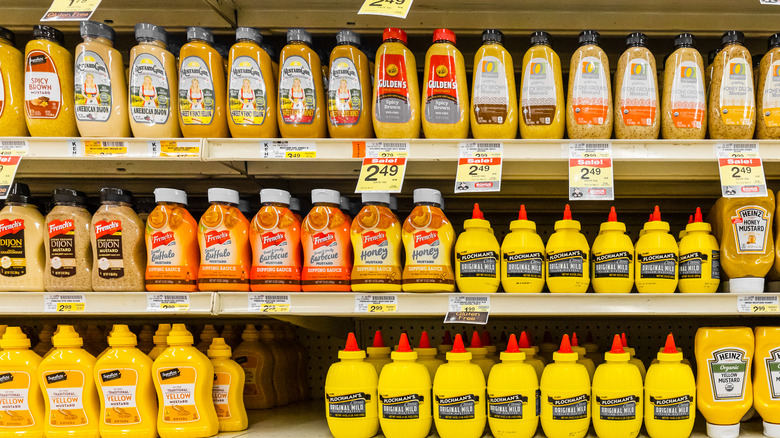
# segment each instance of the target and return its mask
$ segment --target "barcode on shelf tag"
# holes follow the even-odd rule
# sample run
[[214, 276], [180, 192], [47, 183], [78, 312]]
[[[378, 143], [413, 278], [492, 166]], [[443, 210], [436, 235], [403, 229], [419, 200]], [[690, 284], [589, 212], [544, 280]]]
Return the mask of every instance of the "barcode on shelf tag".
[[738, 298], [737, 309], [739, 313], [780, 313], [780, 297], [777, 295], [739, 295]]
[[103, 141], [83, 140], [84, 156], [108, 156], [112, 157], [117, 156], [128, 156], [128, 149], [127, 142], [123, 141]]
[[292, 311], [291, 306], [291, 298], [289, 295], [281, 294], [252, 294], [254, 293], [248, 295], [248, 312], [273, 313], [289, 313]]
[[744, 158], [744, 157], [751, 158], [755, 158], [759, 157], [759, 146], [758, 142], [730, 142], [726, 143], [717, 143], [715, 146], [716, 157], [721, 158], [729, 158], [733, 157]]
[[200, 141], [164, 140], [151, 140], [148, 142], [149, 154], [153, 157], [176, 158], [195, 158], [200, 157]]
[[44, 312], [49, 313], [76, 312], [86, 312], [86, 298], [85, 294], [77, 294], [73, 293], [65, 294], [56, 294], [44, 293]]
[[276, 140], [272, 141], [263, 141], [260, 143], [261, 151], [261, 157], [265, 159], [285, 159], [316, 158], [316, 144], [313, 142], [292, 142], [281, 140]]
[[374, 141], [370, 142], [366, 142], [364, 158], [408, 158], [409, 154], [410, 146], [409, 142], [395, 142]]
[[569, 159], [569, 200], [614, 200], [614, 186], [612, 152], [612, 146], [610, 142], [582, 142], [578, 143], [570, 143], [568, 155]]
[[0, 140], [0, 155], [27, 155], [29, 151], [28, 141], [23, 139], [18, 140], [14, 139], [13, 140], [8, 139], [4, 140]]
[[718, 143], [714, 146], [719, 168], [719, 172], [723, 197], [731, 198], [736, 197], [762, 197], [767, 196], [767, 185], [762, 161], [759, 155], [759, 146], [757, 142], [732, 142], [728, 143]]
[[459, 157], [454, 192], [460, 193], [501, 191], [503, 142], [460, 142], [459, 147]]
[[355, 295], [355, 313], [393, 313], [397, 311], [398, 303], [398, 299], [397, 295]]
[[486, 324], [489, 318], [490, 306], [490, 296], [474, 295], [450, 294], [448, 310], [443, 323]]
[[190, 310], [190, 298], [188, 294], [153, 293], [149, 293], [147, 296], [147, 311], [153, 312], [156, 311], [181, 311], [185, 312]]

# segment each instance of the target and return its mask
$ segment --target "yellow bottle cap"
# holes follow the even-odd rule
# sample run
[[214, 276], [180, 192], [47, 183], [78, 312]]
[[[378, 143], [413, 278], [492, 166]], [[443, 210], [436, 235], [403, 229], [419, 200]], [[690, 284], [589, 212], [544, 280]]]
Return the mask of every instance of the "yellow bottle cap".
[[72, 325], [58, 325], [57, 332], [52, 338], [53, 346], [57, 348], [66, 347], [80, 347], [83, 345], [83, 341]]
[[192, 345], [194, 341], [192, 334], [187, 330], [185, 324], [173, 324], [172, 328], [167, 338], [167, 345], [173, 346], [174, 345]]
[[158, 324], [158, 328], [153, 337], [153, 340], [156, 345], [167, 345], [167, 337], [172, 328], [170, 324]]
[[227, 358], [231, 357], [232, 352], [230, 346], [226, 344], [224, 338], [216, 337], [212, 341], [207, 351], [207, 356], [210, 358]]
[[31, 347], [31, 343], [20, 327], [12, 326], [11, 327], [7, 327], [0, 341], [0, 348], [5, 349], [22, 349]]
[[128, 326], [123, 324], [115, 324], [110, 335], [108, 337], [108, 345], [112, 347], [133, 347], [137, 345], [137, 339], [135, 334], [130, 331]]
[[206, 324], [201, 332], [200, 337], [201, 340], [208, 339], [212, 339], [215, 337], [219, 336], [219, 334], [212, 324]]
[[247, 341], [256, 341], [260, 339], [260, 331], [256, 330], [255, 325], [251, 324], [247, 324], [242, 334], [242, 340]]

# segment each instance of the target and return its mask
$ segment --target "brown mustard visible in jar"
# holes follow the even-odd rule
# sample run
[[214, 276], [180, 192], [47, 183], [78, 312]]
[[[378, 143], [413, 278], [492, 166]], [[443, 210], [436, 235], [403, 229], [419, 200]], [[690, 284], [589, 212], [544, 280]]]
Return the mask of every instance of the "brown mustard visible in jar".
[[688, 33], [682, 33], [675, 37], [674, 44], [675, 50], [667, 59], [665, 63], [662, 100], [662, 136], [666, 139], [701, 139], [705, 138], [707, 127], [707, 106], [705, 90], [703, 59], [700, 53], [695, 49], [695, 37]]
[[616, 109], [614, 125], [616, 138], [621, 139], [657, 139], [660, 129], [659, 100], [655, 59], [653, 55], [647, 48], [647, 38], [645, 34], [636, 32], [629, 35], [626, 40], [626, 50], [619, 59], [615, 81], [615, 94], [614, 105]]
[[609, 61], [604, 51], [599, 47], [600, 37], [597, 31], [587, 30], [580, 33], [578, 40], [579, 47], [571, 58], [566, 111], [566, 125], [569, 138], [576, 139], [609, 139], [612, 133], [613, 117], [612, 95], [610, 83]]
[[757, 105], [756, 137], [760, 139], [780, 139], [780, 33], [776, 33], [768, 39], [768, 51], [762, 58], [759, 65], [757, 93], [756, 91]]
[[738, 31], [730, 31], [723, 34], [722, 39], [722, 49], [716, 57], [713, 65], [712, 82], [710, 87], [708, 120], [710, 139], [752, 139], [755, 129], [756, 117], [752, 65], [750, 52], [744, 45], [744, 35]]
[[84, 193], [69, 188], [56, 188], [53, 193], [52, 201], [54, 206], [46, 217], [46, 229], [44, 234], [46, 255], [44, 275], [44, 285], [47, 292], [77, 291], [92, 291], [92, 248], [90, 240], [90, 231], [92, 217], [86, 208], [86, 197]]

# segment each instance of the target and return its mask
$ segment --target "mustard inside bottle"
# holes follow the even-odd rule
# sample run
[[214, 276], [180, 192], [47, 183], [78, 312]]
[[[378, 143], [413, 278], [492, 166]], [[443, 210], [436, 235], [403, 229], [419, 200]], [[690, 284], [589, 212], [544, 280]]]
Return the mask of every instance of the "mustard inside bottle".
[[301, 28], [294, 28], [287, 31], [287, 45], [283, 48], [280, 56], [279, 97], [279, 117], [278, 121], [280, 134], [284, 138], [326, 138], [326, 111], [322, 75], [322, 66], [319, 56], [311, 49], [312, 39], [311, 34]]
[[421, 105], [424, 109], [422, 125], [425, 137], [430, 139], [445, 138], [451, 138], [462, 139], [467, 137], [469, 129], [468, 108], [468, 91], [467, 87], [465, 65], [462, 54], [455, 46], [455, 33], [447, 29], [436, 29], [433, 38], [434, 43], [429, 49], [426, 55], [424, 83]]
[[6, 28], [0, 27], [0, 65], [2, 69], [0, 73], [0, 131], [5, 136], [29, 136], [25, 121], [24, 110], [24, 56], [15, 46], [15, 34]]
[[482, 45], [475, 55], [471, 105], [470, 106], [470, 122], [474, 138], [481, 139], [514, 139], [517, 134], [517, 95], [514, 76], [514, 67], [511, 55], [503, 46], [503, 33], [496, 29], [489, 29], [482, 32]]
[[367, 111], [367, 92], [371, 83], [368, 59], [360, 48], [361, 41], [360, 35], [352, 31], [344, 30], [336, 35], [337, 45], [330, 54], [330, 64], [328, 94], [328, 130], [331, 138], [366, 138], [373, 137], [373, 129], [370, 115]]
[[373, 89], [373, 125], [377, 138], [419, 138], [421, 126], [420, 113], [420, 95], [415, 57], [407, 45], [407, 35], [403, 30], [395, 28], [386, 28], [383, 33], [383, 44], [377, 49]]
[[519, 127], [521, 137], [531, 139], [563, 139], [565, 127], [565, 110], [564, 90], [559, 55], [552, 49], [550, 35], [546, 32], [536, 31], [531, 36], [531, 46], [525, 54], [522, 63], [522, 83], [520, 101], [521, 118], [519, 116]]

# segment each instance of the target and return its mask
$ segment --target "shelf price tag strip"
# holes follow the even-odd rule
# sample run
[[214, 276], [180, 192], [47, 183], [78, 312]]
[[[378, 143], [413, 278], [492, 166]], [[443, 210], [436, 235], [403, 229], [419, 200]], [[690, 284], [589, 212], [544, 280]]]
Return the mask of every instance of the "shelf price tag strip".
[[8, 139], [4, 140], [0, 140], [0, 155], [19, 155], [24, 156], [29, 153], [29, 145], [27, 139]]
[[459, 157], [455, 185], [455, 193], [487, 192], [500, 191], [501, 187], [503, 147], [503, 142], [460, 142], [459, 147]]
[[767, 196], [767, 188], [762, 161], [759, 155], [759, 146], [757, 142], [745, 142], [741, 143], [718, 143], [715, 147], [716, 156], [718, 160], [722, 193], [723, 197], [731, 198], [738, 197], [760, 197]]
[[737, 310], [740, 313], [780, 313], [780, 298], [776, 295], [738, 295]]
[[70, 293], [66, 294], [58, 294], [44, 293], [44, 313], [82, 312], [86, 312], [86, 298], [85, 294]]
[[405, 175], [407, 159], [409, 155], [409, 142], [366, 142], [363, 160], [355, 192], [358, 193], [371, 192], [400, 193], [402, 189]]
[[128, 146], [126, 141], [107, 141], [87, 140], [83, 140], [83, 156], [88, 157], [97, 156], [120, 157], [128, 155]]
[[152, 312], [163, 311], [186, 312], [190, 310], [190, 298], [188, 294], [153, 293], [149, 293], [147, 296], [147, 311]]
[[355, 313], [396, 313], [398, 306], [398, 299], [397, 295], [355, 295]]
[[612, 148], [611, 142], [592, 142], [590, 143], [570, 143], [568, 148], [569, 162], [569, 200], [614, 200], [614, 190]]
[[375, 15], [396, 17], [405, 19], [412, 5], [413, 0], [365, 0], [362, 6], [358, 12], [359, 15]]
[[252, 293], [248, 295], [248, 311], [252, 313], [288, 313], [292, 312], [291, 299], [290, 295], [276, 294], [272, 295], [268, 294], [256, 294]]
[[152, 140], [148, 142], [149, 153], [152, 157], [175, 158], [199, 158], [201, 154], [201, 143], [197, 141], [169, 140]]
[[448, 311], [444, 319], [444, 323], [487, 324], [490, 310], [490, 297], [486, 295], [476, 295], [450, 294], [449, 301]]
[[22, 155], [0, 155], [0, 200], [6, 199], [11, 186], [13, 182], [20, 163], [22, 158]]
[[263, 141], [260, 143], [261, 151], [261, 158], [268, 159], [288, 159], [313, 158], [317, 158], [316, 144], [313, 142], [291, 142], [283, 140], [274, 140], [272, 141]]

